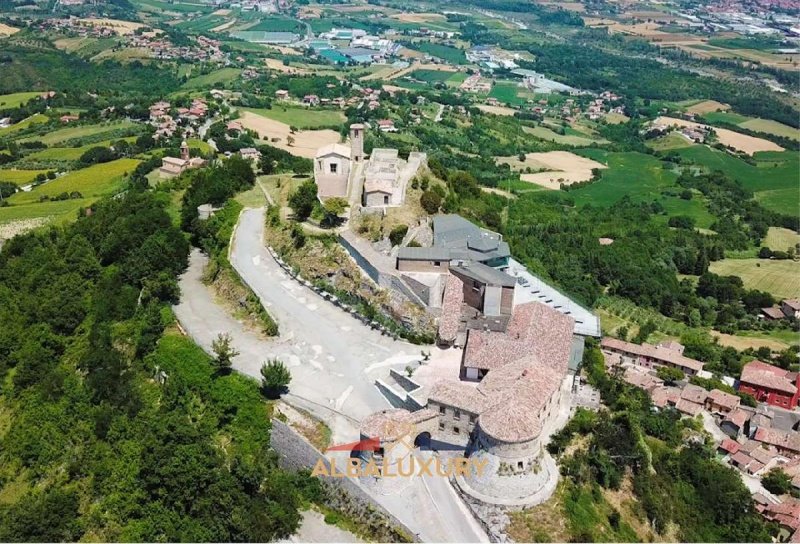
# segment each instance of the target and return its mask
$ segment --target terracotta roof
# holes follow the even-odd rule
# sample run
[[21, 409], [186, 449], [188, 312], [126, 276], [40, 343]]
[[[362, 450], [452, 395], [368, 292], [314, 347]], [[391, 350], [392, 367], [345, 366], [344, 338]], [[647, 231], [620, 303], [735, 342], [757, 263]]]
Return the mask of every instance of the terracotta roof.
[[702, 369], [704, 365], [702, 362], [686, 357], [677, 351], [661, 346], [654, 346], [648, 343], [638, 344], [632, 343], [609, 337], [605, 337], [601, 342], [601, 347], [622, 351], [636, 355], [650, 358], [677, 366], [689, 368], [696, 372]]
[[781, 431], [774, 429], [759, 427], [754, 436], [754, 440], [775, 446], [781, 449], [785, 449], [793, 452], [800, 453], [800, 433], [793, 431]]
[[787, 377], [790, 372], [757, 360], [755, 360], [746, 364], [743, 368], [741, 374], [740, 382], [745, 384], [774, 390], [794, 395], [797, 391], [796, 387]]
[[782, 304], [784, 304], [796, 311], [800, 311], [800, 299], [786, 299], [782, 301]]
[[681, 390], [681, 399], [689, 401], [696, 404], [704, 404], [706, 399], [708, 396], [708, 392], [703, 388], [693, 384], [688, 384]]
[[773, 306], [773, 307], [762, 308], [761, 311], [764, 315], [773, 319], [783, 319], [786, 317], [782, 310], [778, 307]]
[[671, 404], [673, 405], [677, 403], [680, 397], [680, 390], [676, 387], [661, 386], [654, 389], [651, 393], [651, 399], [654, 405], [662, 408]]
[[724, 392], [718, 389], [713, 389], [708, 394], [708, 398], [715, 404], [722, 406], [731, 410], [739, 406], [740, 400], [738, 396]]
[[800, 500], [791, 497], [778, 504], [768, 504], [764, 511], [764, 515], [769, 519], [777, 522], [781, 525], [796, 530], [800, 527]]
[[740, 446], [740, 451], [749, 454], [756, 449], [761, 447], [760, 443], [756, 441], [751, 439], [746, 439]]
[[731, 461], [742, 468], [744, 468], [748, 465], [754, 461], [750, 456], [743, 452], [740, 451], [731, 456]]
[[727, 414], [724, 420], [732, 423], [739, 427], [740, 429], [744, 427], [745, 424], [748, 419], [748, 413], [740, 409], [736, 409]]
[[438, 333], [440, 339], [445, 342], [453, 342], [456, 338], [458, 332], [461, 315], [461, 306], [463, 302], [463, 283], [461, 279], [451, 274], [447, 274], [442, 304]]
[[754, 474], [758, 472], [763, 469], [765, 465], [757, 460], [753, 460], [746, 468], [746, 471], [750, 474]]
[[750, 454], [752, 458], [766, 465], [771, 461], [777, 456], [777, 452], [773, 450], [769, 450], [762, 447], [754, 449]]
[[720, 443], [719, 448], [733, 455], [737, 453], [740, 448], [740, 444], [733, 440], [728, 438], [726, 438]]
[[488, 404], [486, 397], [478, 391], [477, 387], [466, 383], [448, 380], [440, 380], [434, 384], [428, 396], [429, 401], [433, 401], [460, 409], [471, 413], [478, 414], [485, 410]]
[[703, 410], [703, 406], [699, 404], [693, 402], [686, 399], [680, 398], [676, 404], [676, 408], [681, 412], [689, 415], [694, 416], [698, 414]]
[[360, 433], [364, 436], [381, 439], [383, 441], [394, 441], [406, 435], [413, 429], [414, 419], [408, 410], [400, 409], [392, 409], [374, 413], [363, 420], [360, 426]]
[[627, 367], [623, 376], [624, 381], [630, 384], [643, 389], [649, 391], [657, 387], [662, 386], [664, 381], [648, 373], [641, 371], [634, 367]]

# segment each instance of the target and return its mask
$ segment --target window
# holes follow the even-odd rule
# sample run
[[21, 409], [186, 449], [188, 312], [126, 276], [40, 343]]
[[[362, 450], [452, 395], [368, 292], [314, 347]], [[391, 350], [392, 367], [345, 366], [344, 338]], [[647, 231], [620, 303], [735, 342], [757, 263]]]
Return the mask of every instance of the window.
[[460, 410], [456, 409], [454, 409], [454, 419], [456, 420], [460, 420], [461, 414], [460, 415]]
[[520, 470], [522, 470], [524, 467], [524, 463], [521, 461], [520, 460], [517, 464], [517, 468]]
[[434, 266], [439, 267], [441, 266], [441, 261], [434, 261]]
[[439, 422], [438, 427], [440, 431], [443, 431], [445, 428], [445, 426], [443, 422]]
[[445, 414], [445, 408], [442, 404], [441, 406], [440, 404], [439, 409], [440, 414]]
[[338, 164], [334, 163], [332, 163], [328, 166], [330, 166], [330, 173], [332, 174], [336, 174], [338, 170]]
[[388, 195], [384, 195], [383, 200], [384, 198], [384, 204], [389, 204], [389, 197]]
[[472, 424], [474, 424], [476, 419], [476, 416], [474, 415], [470, 415], [469, 418], [469, 422]]
[[456, 434], [460, 434], [460, 430], [459, 427], [453, 427], [453, 432]]
[[476, 281], [473, 281], [472, 286], [473, 291], [479, 291], [480, 289], [480, 283]]

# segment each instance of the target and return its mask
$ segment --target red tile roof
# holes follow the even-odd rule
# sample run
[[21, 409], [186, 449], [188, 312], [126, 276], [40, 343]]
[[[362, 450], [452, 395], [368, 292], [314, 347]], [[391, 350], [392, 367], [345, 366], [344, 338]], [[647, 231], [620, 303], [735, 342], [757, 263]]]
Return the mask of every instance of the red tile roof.
[[776, 446], [777, 448], [792, 451], [790, 452], [800, 453], [800, 433], [793, 431], [782, 431], [774, 429], [759, 427], [754, 436], [754, 440], [767, 444]]
[[714, 404], [719, 405], [731, 410], [739, 406], [740, 400], [738, 396], [724, 392], [718, 389], [714, 389], [709, 392], [708, 397]]
[[779, 504], [768, 504], [764, 511], [764, 515], [769, 519], [777, 522], [781, 525], [796, 530], [800, 527], [800, 501], [792, 497], [785, 500]]
[[786, 317], [782, 310], [778, 307], [773, 306], [773, 307], [762, 308], [761, 311], [763, 314], [772, 319], [777, 319], [775, 320], [783, 319]]
[[757, 387], [770, 389], [793, 395], [798, 391], [795, 386], [788, 377], [789, 372], [780, 368], [768, 364], [760, 361], [754, 360], [744, 366], [741, 373], [740, 382], [748, 385], [752, 385]]
[[440, 339], [445, 342], [450, 343], [455, 341], [458, 332], [461, 315], [461, 307], [463, 300], [463, 283], [461, 279], [452, 274], [446, 275], [446, 281], [442, 305], [442, 309], [438, 333]]
[[744, 411], [739, 409], [735, 409], [726, 416], [724, 420], [730, 422], [734, 424], [741, 429], [745, 424], [748, 419], [748, 413]]
[[719, 448], [731, 454], [735, 454], [739, 451], [740, 447], [739, 443], [731, 439], [726, 438], [720, 443]]
[[691, 369], [696, 372], [702, 370], [704, 363], [684, 356], [676, 350], [661, 346], [654, 346], [648, 343], [638, 344], [626, 342], [621, 340], [609, 337], [605, 337], [601, 342], [601, 347], [622, 351], [644, 357], [648, 357], [657, 361]]
[[698, 414], [703, 410], [703, 406], [699, 404], [690, 401], [682, 398], [677, 401], [676, 405], [676, 409], [681, 412], [689, 415], [694, 416]]

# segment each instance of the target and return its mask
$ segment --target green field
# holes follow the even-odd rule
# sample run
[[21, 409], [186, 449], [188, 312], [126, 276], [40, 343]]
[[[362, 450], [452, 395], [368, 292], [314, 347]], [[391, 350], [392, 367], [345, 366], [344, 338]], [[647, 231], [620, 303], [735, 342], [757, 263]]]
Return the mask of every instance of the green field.
[[276, 106], [271, 109], [242, 108], [247, 111], [302, 129], [314, 129], [322, 127], [331, 127], [341, 125], [346, 119], [342, 112], [338, 110], [330, 110], [312, 109], [300, 107], [280, 106]]
[[525, 104], [528, 100], [533, 98], [534, 94], [520, 87], [514, 82], [500, 81], [495, 84], [488, 96], [495, 98], [502, 103], [510, 105], [518, 105]]
[[800, 201], [800, 172], [797, 167], [800, 162], [800, 154], [792, 151], [761, 153], [757, 153], [753, 156], [757, 162], [757, 167], [729, 154], [704, 146], [693, 146], [688, 148], [676, 150], [680, 155], [711, 171], [718, 170], [737, 180], [745, 187], [753, 191], [757, 200], [770, 210], [787, 214], [797, 214]]
[[261, 20], [253, 26], [247, 28], [246, 30], [251, 31], [285, 32], [294, 32], [303, 35], [305, 27], [302, 23], [294, 19], [278, 16], [272, 16]]
[[126, 120], [110, 123], [76, 126], [71, 126], [49, 132], [43, 135], [29, 136], [19, 141], [39, 141], [49, 146], [73, 139], [96, 135], [137, 126], [135, 123]]
[[19, 185], [24, 185], [30, 183], [39, 174], [43, 174], [47, 172], [46, 170], [10, 170], [0, 169], [0, 182], [10, 182]]
[[123, 175], [131, 173], [140, 161], [133, 159], [119, 159], [106, 163], [94, 165], [84, 169], [69, 173], [51, 182], [46, 183], [26, 193], [18, 193], [12, 196], [7, 200], [13, 205], [20, 205], [38, 203], [40, 197], [47, 196], [52, 197], [65, 192], [69, 193], [76, 191], [81, 193], [84, 198], [93, 197], [98, 197], [110, 194], [123, 187]]
[[692, 146], [694, 144], [677, 132], [671, 132], [664, 136], [648, 141], [646, 145], [656, 151], [668, 151]]
[[458, 65], [467, 63], [467, 59], [465, 53], [462, 49], [435, 43], [427, 42], [417, 42], [419, 43], [414, 43], [413, 48], [429, 55], [440, 58], [452, 64]]
[[217, 9], [210, 4], [203, 4], [191, 2], [184, 3], [180, 2], [167, 2], [159, 0], [132, 0], [133, 4], [147, 11], [162, 12], [188, 13], [203, 12], [210, 12]]
[[660, 199], [662, 188], [673, 186], [678, 174], [663, 168], [663, 163], [652, 156], [636, 152], [616, 153], [595, 149], [576, 150], [577, 155], [585, 156], [609, 166], [602, 173], [601, 179], [593, 184], [569, 192], [578, 205], [588, 204], [608, 206], [616, 202], [625, 196], [630, 196], [633, 201], [651, 201]]
[[49, 122], [49, 117], [38, 113], [20, 122], [5, 128], [0, 128], [0, 137], [25, 129], [34, 124], [39, 124]]
[[766, 291], [780, 298], [795, 298], [800, 297], [800, 262], [788, 260], [742, 259], [724, 259], [724, 260], [711, 263], [709, 270], [717, 275], [735, 275], [741, 278], [746, 288]]
[[237, 79], [241, 73], [241, 70], [236, 68], [223, 68], [212, 72], [192, 78], [185, 82], [180, 88], [185, 90], [206, 89], [216, 84]]
[[657, 219], [663, 219], [664, 223], [667, 223], [668, 217], [681, 215], [692, 217], [695, 221], [695, 226], [700, 229], [708, 230], [717, 219], [709, 212], [704, 199], [699, 194], [695, 194], [693, 199], [688, 201], [674, 196], [665, 196], [658, 200], [663, 206], [668, 216], [658, 216]]
[[90, 205], [94, 202], [94, 198], [76, 199], [61, 201], [38, 202], [16, 206], [0, 207], [0, 224], [20, 220], [40, 218], [54, 218], [55, 222], [68, 221], [74, 219], [78, 210], [86, 207]]
[[761, 245], [767, 247], [775, 251], [785, 251], [791, 247], [795, 247], [800, 241], [800, 234], [787, 228], [770, 227], [767, 235]]
[[796, 140], [800, 139], [800, 129], [789, 126], [776, 121], [750, 117], [731, 112], [713, 112], [703, 115], [703, 119], [710, 123], [726, 123], [736, 125], [745, 129], [757, 132], [795, 139]]
[[[73, 161], [78, 159], [88, 150], [95, 147], [110, 147], [113, 143], [119, 139], [107, 140], [95, 143], [88, 144], [78, 147], [53, 147], [32, 153], [26, 157], [35, 160], [56, 160]], [[136, 141], [136, 137], [126, 137], [121, 139], [130, 142]]]
[[420, 81], [431, 83], [443, 82], [446, 81], [452, 77], [454, 73], [449, 71], [444, 71], [425, 69], [419, 69], [410, 73], [409, 76]]
[[21, 92], [17, 93], [0, 95], [0, 109], [7, 109], [16, 108], [26, 103], [31, 99], [37, 96], [39, 96], [40, 92]]

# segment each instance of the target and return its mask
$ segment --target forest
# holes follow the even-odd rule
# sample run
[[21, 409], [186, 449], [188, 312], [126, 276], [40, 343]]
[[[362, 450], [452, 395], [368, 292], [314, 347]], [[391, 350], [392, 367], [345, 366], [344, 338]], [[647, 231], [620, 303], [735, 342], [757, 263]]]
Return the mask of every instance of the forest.
[[237, 374], [215, 373], [208, 356], [175, 328], [169, 304], [179, 298], [176, 276], [186, 266], [189, 241], [172, 223], [161, 200], [151, 193], [133, 190], [121, 198], [102, 200], [70, 226], [19, 236], [8, 242], [0, 253], [0, 368], [3, 380], [0, 404], [5, 422], [0, 441], [0, 482], [16, 491], [0, 508], [0, 538], [4, 541], [70, 541], [86, 539], [132, 541], [268, 541], [288, 536], [298, 527], [298, 506], [321, 497], [317, 482], [302, 474], [281, 471], [268, 449], [269, 417], [257, 383]]

